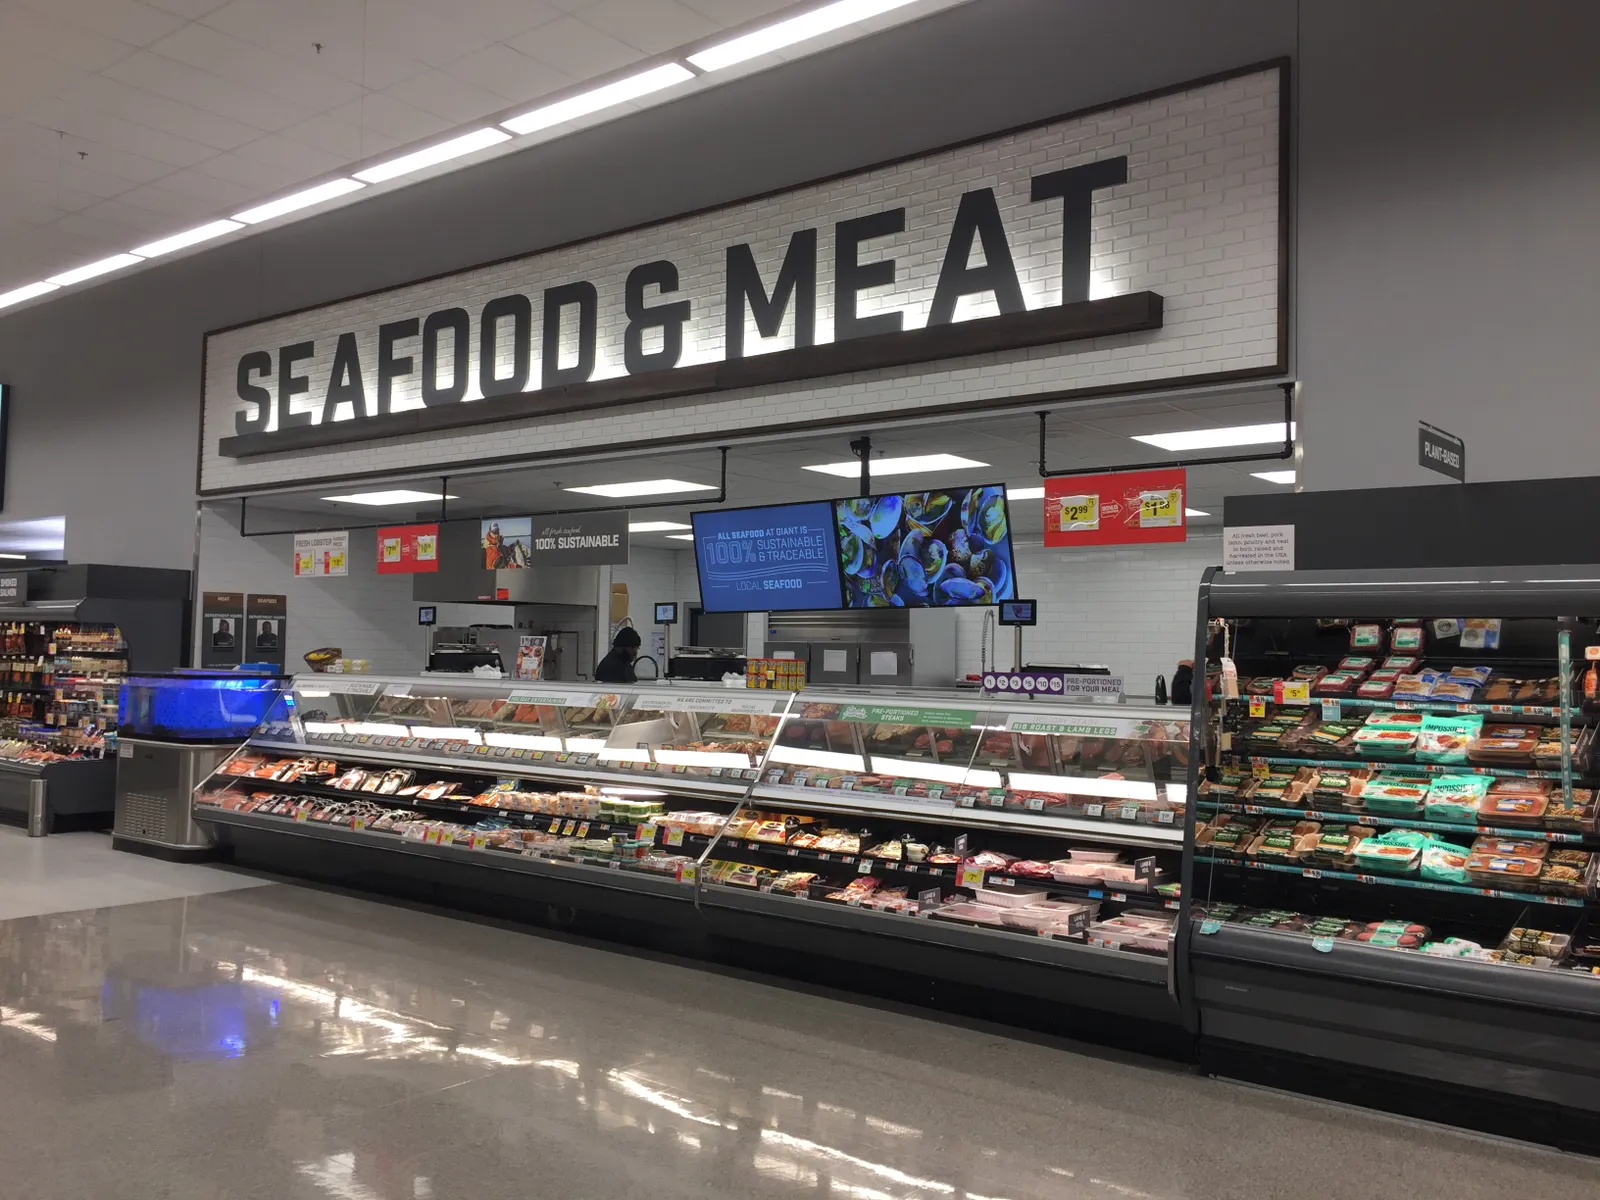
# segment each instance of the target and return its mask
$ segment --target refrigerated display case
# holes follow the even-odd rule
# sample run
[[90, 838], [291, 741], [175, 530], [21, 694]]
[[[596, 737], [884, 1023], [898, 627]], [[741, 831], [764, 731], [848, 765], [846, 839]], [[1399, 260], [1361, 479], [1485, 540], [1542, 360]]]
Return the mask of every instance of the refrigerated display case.
[[246, 745], [195, 791], [196, 814], [237, 857], [271, 867], [363, 879], [379, 890], [532, 900], [749, 945], [990, 987], [1183, 1032], [1172, 946], [1184, 902], [1179, 881], [1192, 734], [1184, 710], [930, 695], [643, 686], [610, 689], [455, 678], [296, 676]]
[[1595, 1150], [1600, 1140], [1600, 925], [1596, 921], [1596, 725], [1600, 718], [1600, 567], [1527, 569], [1208, 574], [1201, 590], [1196, 659], [1208, 663], [1207, 687], [1197, 688], [1194, 715], [1209, 750], [1197, 769], [1188, 844], [1194, 911], [1180, 934], [1197, 1001], [1202, 1063], [1210, 1069], [1520, 1136]]

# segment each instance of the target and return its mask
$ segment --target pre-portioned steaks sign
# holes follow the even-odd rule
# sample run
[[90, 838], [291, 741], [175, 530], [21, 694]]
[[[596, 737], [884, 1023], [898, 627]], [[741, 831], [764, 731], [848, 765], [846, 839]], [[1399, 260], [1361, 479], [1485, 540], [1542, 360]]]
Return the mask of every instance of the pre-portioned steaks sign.
[[[408, 467], [593, 445], [598, 408], [655, 401], [630, 435], [676, 437], [749, 427], [751, 395], [780, 401], [775, 411], [796, 421], [830, 415], [804, 381], [850, 374], [856, 416], [1033, 390], [1116, 387], [1198, 376], [1264, 374], [1281, 368], [1280, 241], [1281, 67], [1248, 71], [734, 205], [208, 335], [202, 487], [208, 491], [351, 470], [346, 442], [406, 438]], [[923, 364], [978, 355], [987, 369], [973, 379]], [[541, 418], [542, 437], [524, 434], [526, 419]]]

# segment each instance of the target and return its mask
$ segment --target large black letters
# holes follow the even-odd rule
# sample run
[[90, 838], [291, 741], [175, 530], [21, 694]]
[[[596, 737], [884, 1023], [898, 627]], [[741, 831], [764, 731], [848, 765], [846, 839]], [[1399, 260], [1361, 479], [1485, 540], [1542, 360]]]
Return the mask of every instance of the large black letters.
[[380, 415], [392, 411], [391, 399], [394, 380], [412, 373], [415, 360], [410, 356], [395, 356], [394, 351], [396, 342], [404, 338], [415, 337], [420, 329], [417, 318], [410, 318], [379, 326], [377, 411]]
[[746, 302], [762, 337], [776, 337], [791, 301], [795, 307], [793, 347], [808, 347], [815, 344], [817, 261], [817, 229], [797, 230], [791, 238], [769, 299], [748, 243], [731, 246], [726, 252], [725, 359], [744, 357]]
[[[691, 301], [685, 300], [651, 307], [646, 305], [644, 293], [647, 287], [656, 286], [663, 295], [679, 290], [678, 268], [670, 261], [660, 260], [635, 267], [626, 279], [625, 308], [629, 323], [624, 334], [624, 363], [628, 374], [675, 367], [681, 357], [684, 325], [691, 313]], [[661, 329], [662, 343], [660, 350], [647, 353], [643, 347], [643, 336], [646, 329]]]
[[279, 351], [277, 403], [277, 429], [281, 430], [312, 424], [312, 415], [308, 412], [290, 412], [290, 405], [292, 397], [310, 392], [308, 376], [292, 374], [294, 363], [313, 357], [315, 344], [312, 340], [281, 347]]
[[[531, 303], [523, 294], [513, 294], [492, 299], [485, 305], [480, 318], [480, 393], [485, 399], [523, 391], [527, 385], [531, 355], [530, 333], [531, 323]], [[497, 326], [499, 321], [508, 317], [512, 318], [513, 358], [513, 372], [507, 377], [497, 378], [498, 337]]]
[[[422, 335], [422, 363], [421, 396], [425, 407], [435, 407], [462, 401], [468, 382], [470, 317], [464, 308], [450, 308], [432, 313], [424, 321]], [[442, 387], [438, 384], [439, 336], [444, 329], [452, 331], [452, 362], [450, 382]]]
[[[1002, 316], [1022, 312], [1026, 309], [993, 189], [985, 188], [964, 193], [960, 201], [927, 322], [930, 326], [951, 323], [960, 296], [993, 293]], [[982, 267], [969, 267], [974, 238], [982, 244], [985, 262]]]
[[320, 422], [325, 424], [337, 420], [337, 412], [339, 404], [348, 403], [352, 404], [352, 415], [358, 419], [367, 415], [364, 382], [355, 333], [347, 332], [339, 335]]
[[[591, 377], [596, 361], [598, 295], [595, 286], [589, 281], [582, 280], [545, 290], [544, 297], [541, 388], [550, 388], [585, 382]], [[560, 367], [562, 314], [564, 307], [578, 306], [578, 358], [574, 365], [564, 368]]]
[[265, 351], [255, 351], [242, 356], [238, 363], [236, 388], [238, 397], [246, 403], [254, 406], [254, 413], [248, 413], [242, 410], [236, 413], [235, 423], [237, 435], [265, 431], [271, 416], [272, 394], [268, 389], [251, 382], [251, 377], [257, 375], [270, 379], [273, 368], [272, 355]]
[[835, 274], [834, 341], [901, 331], [903, 326], [904, 312], [886, 312], [860, 318], [856, 311], [857, 294], [867, 288], [892, 285], [896, 278], [896, 266], [893, 258], [863, 265], [857, 260], [861, 242], [903, 232], [905, 227], [905, 211], [903, 207], [837, 223], [835, 229]]
[[1095, 191], [1127, 182], [1127, 157], [1119, 156], [1037, 176], [1032, 179], [1031, 199], [1036, 202], [1056, 198], [1063, 200], [1062, 289], [1061, 304], [1086, 301], [1089, 297], [1090, 271], [1092, 198]]

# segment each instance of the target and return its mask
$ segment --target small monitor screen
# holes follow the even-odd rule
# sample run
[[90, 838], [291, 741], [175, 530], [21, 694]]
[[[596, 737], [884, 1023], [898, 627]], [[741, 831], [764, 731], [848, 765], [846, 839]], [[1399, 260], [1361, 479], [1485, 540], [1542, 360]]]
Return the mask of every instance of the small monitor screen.
[[676, 624], [678, 604], [673, 602], [671, 603], [657, 603], [654, 607], [656, 624]]
[[1037, 621], [1036, 602], [1031, 600], [1002, 601], [999, 606], [999, 622], [1003, 625], [1035, 625]]

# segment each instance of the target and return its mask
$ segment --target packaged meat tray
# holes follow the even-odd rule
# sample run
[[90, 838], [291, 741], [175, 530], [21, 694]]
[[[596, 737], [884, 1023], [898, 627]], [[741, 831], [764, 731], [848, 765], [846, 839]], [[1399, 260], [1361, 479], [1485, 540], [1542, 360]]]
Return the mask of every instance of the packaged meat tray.
[[1485, 824], [1539, 824], [1544, 817], [1550, 802], [1550, 781], [1540, 780], [1501, 779], [1494, 782], [1478, 806], [1479, 820]]
[[1530, 763], [1539, 742], [1541, 730], [1536, 726], [1490, 725], [1483, 728], [1480, 736], [1474, 738], [1469, 748], [1468, 757], [1471, 762], [1492, 765], [1525, 765]]
[[1354, 749], [1364, 757], [1393, 759], [1409, 757], [1415, 751], [1420, 729], [1399, 729], [1375, 727], [1369, 724], [1357, 732], [1353, 738]]
[[1041, 891], [1014, 891], [1002, 889], [974, 888], [974, 902], [994, 908], [1020, 908], [1035, 904], [1045, 899], [1045, 893]]
[[1132, 950], [1163, 954], [1167, 952], [1173, 936], [1172, 922], [1154, 915], [1128, 913], [1106, 921], [1091, 923], [1087, 933], [1087, 941], [1091, 944], [1113, 949]]
[[945, 905], [931, 912], [930, 916], [966, 923], [998, 927], [1002, 927], [1001, 908], [970, 902]]
[[1418, 871], [1422, 853], [1422, 844], [1408, 845], [1386, 840], [1390, 835], [1365, 838], [1353, 849], [1352, 854], [1358, 871], [1388, 874], [1410, 874]]
[[1509, 888], [1513, 890], [1533, 890], [1543, 869], [1543, 863], [1540, 859], [1499, 855], [1475, 850], [1468, 859], [1466, 867], [1469, 878], [1479, 886], [1493, 888]]
[[1009, 928], [1020, 929], [1033, 932], [1056, 931], [1066, 932], [1074, 917], [1081, 914], [1084, 928], [1098, 915], [1098, 904], [1055, 901], [1045, 901], [1028, 906], [1004, 909], [999, 913], [1001, 924]]

